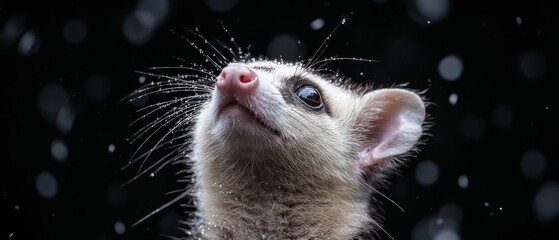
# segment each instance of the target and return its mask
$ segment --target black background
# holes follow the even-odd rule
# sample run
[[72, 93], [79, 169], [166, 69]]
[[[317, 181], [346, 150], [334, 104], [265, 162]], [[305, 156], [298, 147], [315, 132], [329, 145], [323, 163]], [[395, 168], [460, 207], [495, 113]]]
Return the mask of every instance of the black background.
[[[542, 185], [559, 181], [557, 109], [557, 60], [559, 49], [558, 9], [540, 1], [451, 1], [446, 18], [428, 23], [414, 9], [414, 1], [291, 1], [273, 2], [240, 0], [229, 12], [215, 12], [203, 1], [170, 1], [168, 14], [144, 44], [133, 43], [123, 35], [123, 21], [137, 6], [137, 2], [67, 1], [20, 1], [0, 4], [0, 27], [2, 31], [0, 88], [2, 97], [3, 137], [0, 182], [0, 238], [23, 239], [161, 239], [160, 234], [181, 235], [175, 228], [185, 209], [176, 203], [133, 228], [129, 225], [174, 197], [165, 193], [184, 187], [174, 174], [179, 166], [167, 167], [154, 177], [145, 176], [125, 187], [118, 187], [136, 174], [138, 166], [122, 171], [137, 146], [126, 141], [139, 126], [129, 124], [139, 116], [134, 105], [121, 103], [120, 99], [140, 86], [138, 70], [142, 71], [154, 66], [176, 66], [181, 64], [175, 57], [201, 63], [205, 60], [181, 36], [196, 39], [184, 29], [197, 29], [210, 40], [218, 39], [229, 44], [229, 38], [221, 26], [222, 22], [241, 47], [251, 45], [250, 52], [256, 55], [269, 53], [268, 44], [281, 33], [301, 41], [299, 52], [303, 59], [310, 57], [342, 19], [351, 15], [335, 33], [323, 56], [357, 57], [379, 60], [379, 63], [339, 62], [328, 66], [359, 81], [369, 81], [381, 85], [408, 83], [411, 89], [427, 90], [426, 96], [433, 103], [428, 110], [434, 124], [422, 152], [403, 168], [402, 175], [393, 177], [393, 185], [383, 192], [406, 210], [402, 211], [384, 199], [385, 230], [396, 239], [411, 239], [414, 227], [425, 217], [437, 213], [442, 206], [452, 203], [460, 207], [463, 218], [457, 228], [461, 239], [558, 239], [558, 217], [546, 222], [539, 221], [534, 215], [533, 204], [537, 191]], [[53, 84], [63, 87], [76, 116], [69, 132], [62, 131], [40, 113], [39, 100], [40, 91]], [[521, 166], [522, 155], [534, 148], [545, 156], [546, 166], [542, 175], [534, 179], [524, 177]], [[463, 71], [457, 81], [445, 81], [437, 71], [440, 60], [453, 53], [463, 61]], [[439, 177], [432, 186], [423, 186], [416, 181], [415, 168], [422, 160], [431, 160], [439, 166]], [[58, 190], [53, 198], [46, 198], [37, 193], [36, 177], [46, 170], [56, 178]], [[69, 43], [64, 36], [64, 26], [76, 18], [87, 25], [86, 37], [80, 43]], [[527, 77], [522, 70], [522, 58], [527, 52], [538, 53], [537, 69], [542, 69], [537, 77]], [[63, 141], [69, 150], [65, 162], [54, 161], [50, 148], [55, 138]], [[513, 111], [505, 127], [495, 123], [494, 111], [499, 106], [506, 106]], [[96, 98], [87, 93], [93, 78], [101, 79], [106, 95]], [[25, 32], [34, 32], [34, 46], [27, 52], [19, 50]], [[11, 20], [20, 23], [15, 39], [6, 38], [5, 28]], [[127, 226], [124, 234], [117, 234], [113, 228], [119, 220]], [[325, 25], [316, 31], [309, 24], [318, 18], [324, 19]], [[457, 180], [463, 174], [470, 180], [467, 188], [459, 187]], [[457, 93], [458, 100], [455, 105], [449, 103], [449, 95]], [[115, 147], [114, 153], [107, 150], [112, 143]], [[381, 239], [391, 239], [386, 234], [380, 233]]]

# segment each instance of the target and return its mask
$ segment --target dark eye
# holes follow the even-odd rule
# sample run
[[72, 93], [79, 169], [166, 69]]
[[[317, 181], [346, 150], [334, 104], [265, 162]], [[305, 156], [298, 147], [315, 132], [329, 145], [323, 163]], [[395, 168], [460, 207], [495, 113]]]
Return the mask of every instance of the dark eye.
[[308, 85], [306, 85], [299, 87], [296, 91], [298, 98], [302, 100], [308, 106], [313, 109], [320, 109], [323, 105], [321, 96], [319, 92], [316, 88], [313, 87]]

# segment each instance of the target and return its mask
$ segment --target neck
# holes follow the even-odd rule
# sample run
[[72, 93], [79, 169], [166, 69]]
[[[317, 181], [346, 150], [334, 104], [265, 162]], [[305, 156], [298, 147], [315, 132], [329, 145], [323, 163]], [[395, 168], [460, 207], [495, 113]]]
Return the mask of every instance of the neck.
[[249, 184], [245, 186], [220, 184], [199, 185], [200, 212], [201, 216], [200, 230], [207, 239], [350, 239], [357, 236], [371, 225], [372, 220], [369, 215], [367, 199], [365, 194], [357, 192], [356, 189], [331, 187], [326, 189], [312, 189], [299, 186], [295, 187], [283, 186], [273, 186], [264, 182]]

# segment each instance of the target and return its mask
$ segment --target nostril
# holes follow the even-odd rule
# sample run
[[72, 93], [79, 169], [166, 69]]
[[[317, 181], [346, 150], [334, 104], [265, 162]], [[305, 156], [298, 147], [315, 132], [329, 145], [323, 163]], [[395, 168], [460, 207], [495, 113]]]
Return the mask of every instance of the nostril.
[[226, 78], [227, 74], [226, 75], [225, 71], [221, 71], [220, 75], [218, 76], [224, 79]]
[[253, 76], [251, 75], [253, 74], [248, 73], [250, 74], [242, 74], [239, 76], [239, 80], [243, 83], [247, 83], [251, 81], [252, 81]]

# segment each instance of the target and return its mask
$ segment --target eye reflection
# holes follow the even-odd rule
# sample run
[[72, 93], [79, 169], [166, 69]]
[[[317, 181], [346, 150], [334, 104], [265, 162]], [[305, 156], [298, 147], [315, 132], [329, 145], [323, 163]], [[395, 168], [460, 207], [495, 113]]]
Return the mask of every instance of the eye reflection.
[[313, 87], [308, 85], [306, 85], [299, 87], [296, 91], [296, 93], [299, 99], [303, 101], [306, 105], [312, 109], [318, 110], [318, 109], [322, 108], [323, 105], [321, 96], [319, 92], [316, 88]]

